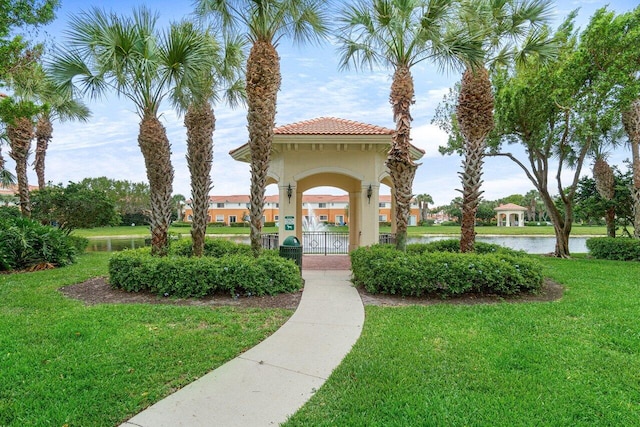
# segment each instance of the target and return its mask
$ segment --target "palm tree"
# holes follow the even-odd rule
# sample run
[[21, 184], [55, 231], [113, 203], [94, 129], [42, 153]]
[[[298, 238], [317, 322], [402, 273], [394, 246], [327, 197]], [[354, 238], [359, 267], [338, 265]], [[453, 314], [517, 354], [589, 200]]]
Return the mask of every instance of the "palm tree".
[[[474, 250], [475, 240], [475, 217], [481, 195], [482, 171], [487, 137], [494, 127], [493, 113], [494, 101], [488, 67], [510, 63], [515, 58], [520, 64], [525, 61], [527, 55], [536, 54], [544, 57], [553, 54], [546, 36], [546, 30], [541, 26], [551, 17], [551, 2], [546, 0], [463, 0], [460, 10], [458, 30], [476, 36], [482, 43], [484, 57], [479, 65], [475, 56], [472, 60], [462, 57], [464, 71], [461, 82], [456, 112], [460, 132], [464, 140], [464, 150], [463, 169], [460, 174], [462, 186], [461, 252], [469, 252]], [[516, 44], [522, 42], [521, 47]]]
[[276, 47], [280, 39], [285, 36], [290, 36], [298, 42], [319, 40], [328, 33], [327, 18], [324, 13], [326, 2], [319, 0], [242, 0], [234, 1], [212, 0], [197, 0], [196, 5], [196, 13], [203, 17], [210, 17], [221, 24], [226, 31], [236, 31], [239, 26], [244, 27], [245, 35], [251, 46], [246, 66], [246, 92], [248, 108], [247, 118], [251, 159], [251, 175], [250, 208], [251, 226], [250, 235], [252, 251], [256, 257], [261, 252], [261, 235], [265, 193], [275, 121], [277, 94], [281, 84], [280, 62]]
[[633, 180], [632, 193], [634, 205], [634, 237], [640, 240], [640, 98], [632, 102], [628, 108], [623, 111], [622, 118], [625, 130], [629, 138], [632, 156], [632, 162]]
[[418, 166], [410, 157], [411, 106], [414, 102], [414, 86], [411, 68], [424, 60], [453, 61], [459, 56], [473, 57], [478, 54], [472, 39], [463, 34], [458, 37], [445, 32], [455, 3], [450, 0], [362, 0], [344, 10], [340, 18], [341, 26], [339, 35], [341, 68], [381, 65], [393, 70], [390, 98], [394, 121], [396, 125], [386, 163], [393, 183], [393, 195], [395, 200], [396, 248], [405, 251], [414, 176]]
[[5, 159], [2, 155], [1, 145], [2, 141], [0, 139], [0, 188], [7, 188], [12, 185], [16, 184], [16, 178], [6, 167]]
[[43, 190], [46, 184], [45, 175], [45, 158], [49, 143], [52, 139], [53, 127], [52, 121], [58, 120], [62, 122], [70, 120], [79, 120], [85, 122], [90, 116], [90, 111], [86, 105], [81, 101], [70, 96], [70, 94], [57, 89], [50, 79], [44, 78], [42, 81], [42, 86], [36, 95], [39, 100], [43, 105], [43, 109], [38, 118], [35, 131], [36, 143], [34, 166], [37, 176], [39, 189]]
[[[214, 38], [203, 32], [207, 45], [210, 49], [209, 58], [210, 69], [204, 71], [202, 75], [176, 92], [175, 102], [180, 110], [185, 110], [184, 124], [187, 129], [187, 159], [191, 180], [192, 208], [193, 212], [191, 228], [193, 256], [202, 256], [204, 251], [204, 242], [208, 220], [209, 193], [212, 187], [210, 172], [213, 159], [213, 134], [215, 127], [215, 118], [212, 104], [222, 97], [234, 108], [244, 96], [243, 83], [240, 79], [242, 64], [244, 60], [242, 40], [235, 38], [226, 39], [223, 47]], [[184, 22], [185, 31], [192, 31], [191, 24]]]
[[429, 204], [433, 204], [434, 202], [432, 196], [428, 194], [420, 194], [416, 196], [416, 200], [419, 204], [420, 217], [421, 221], [426, 221], [427, 219], [428, 207]]
[[[15, 162], [16, 172], [15, 176], [18, 186], [18, 193], [20, 201], [20, 209], [23, 216], [31, 217], [31, 209], [27, 170], [27, 163], [30, 152], [31, 142], [34, 137], [34, 121], [40, 109], [37, 105], [30, 101], [25, 97], [16, 101], [11, 97], [5, 97], [0, 103], [0, 120], [5, 124], [6, 134], [10, 149], [9, 155]], [[7, 173], [2, 164], [3, 185], [10, 184], [13, 178], [11, 174]], [[20, 89], [17, 93], [19, 97]]]
[[141, 120], [139, 128], [138, 143], [144, 158], [151, 196], [150, 224], [152, 237], [152, 255], [165, 256], [168, 251], [168, 231], [172, 210], [171, 198], [174, 173], [170, 157], [170, 144], [164, 127], [159, 119], [159, 109], [163, 100], [175, 91], [176, 86], [186, 84], [201, 75], [203, 69], [208, 69], [208, 48], [201, 39], [174, 29], [160, 34], [156, 27], [158, 15], [142, 7], [134, 10], [132, 17], [123, 17], [94, 8], [72, 18], [68, 35], [67, 50], [59, 53], [51, 66], [51, 73], [57, 84], [97, 98], [111, 90], [132, 101]]

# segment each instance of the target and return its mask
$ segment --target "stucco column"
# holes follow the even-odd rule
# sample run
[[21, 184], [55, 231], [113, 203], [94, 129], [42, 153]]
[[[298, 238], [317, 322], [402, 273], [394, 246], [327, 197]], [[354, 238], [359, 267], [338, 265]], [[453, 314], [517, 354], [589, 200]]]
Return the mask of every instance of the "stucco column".
[[[287, 236], [296, 236], [300, 239], [301, 235], [298, 236], [297, 212], [298, 198], [295, 185], [288, 182], [279, 185], [279, 217], [278, 221], [279, 225], [279, 241], [281, 245]], [[288, 222], [286, 217], [294, 217], [294, 223], [293, 221], [294, 229], [289, 231], [285, 228], [290, 228], [290, 219]], [[288, 197], [289, 189], [290, 188], [291, 198]]]
[[[379, 184], [367, 183], [363, 183], [362, 185], [360, 201], [361, 210], [360, 235], [360, 246], [369, 246], [379, 242], [378, 206], [379, 204]], [[371, 197], [369, 197], [369, 188], [370, 190]]]
[[519, 221], [518, 225], [521, 227], [523, 227], [525, 226], [524, 221], [524, 214], [525, 213], [521, 212], [519, 214]]

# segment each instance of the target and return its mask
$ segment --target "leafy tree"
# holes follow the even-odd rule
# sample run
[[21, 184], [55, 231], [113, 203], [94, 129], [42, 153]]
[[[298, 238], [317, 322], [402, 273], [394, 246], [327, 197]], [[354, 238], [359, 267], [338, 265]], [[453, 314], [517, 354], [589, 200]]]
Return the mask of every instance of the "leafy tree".
[[410, 157], [411, 106], [415, 101], [414, 84], [411, 68], [424, 60], [435, 60], [441, 63], [451, 63], [456, 61], [456, 54], [471, 59], [478, 57], [477, 45], [464, 33], [446, 32], [455, 6], [452, 0], [373, 0], [360, 2], [347, 7], [340, 18], [341, 25], [339, 37], [341, 55], [340, 64], [345, 68], [352, 64], [357, 67], [381, 65], [394, 71], [390, 94], [394, 121], [396, 125], [386, 163], [392, 180], [395, 203], [396, 249], [406, 250], [407, 229], [411, 206], [413, 182], [418, 165]]
[[32, 194], [33, 218], [45, 224], [57, 226], [62, 231], [68, 235], [73, 230], [79, 228], [89, 228], [119, 224], [120, 220], [114, 204], [104, 192], [81, 184], [71, 182], [65, 187], [60, 184], [47, 187], [43, 190], [37, 190]]
[[148, 184], [144, 183], [136, 183], [125, 180], [115, 180], [104, 177], [86, 178], [79, 183], [79, 184], [90, 189], [104, 193], [115, 206], [118, 213], [122, 220], [122, 224], [127, 225], [134, 223], [141, 224], [148, 223], [150, 210], [150, 189]]
[[246, 90], [248, 109], [247, 117], [251, 158], [251, 179], [250, 202], [251, 229], [250, 234], [251, 245], [254, 256], [258, 256], [261, 250], [261, 234], [267, 176], [272, 144], [278, 92], [281, 83], [280, 62], [276, 47], [279, 40], [285, 36], [290, 36], [297, 42], [318, 40], [328, 34], [328, 18], [325, 14], [327, 3], [320, 0], [241, 0], [236, 1], [212, 0], [196, 0], [196, 13], [201, 16], [211, 18], [226, 30], [232, 32], [238, 32], [240, 27], [251, 46], [246, 66]]
[[31, 65], [33, 58], [27, 42], [23, 37], [12, 33], [19, 28], [34, 27], [51, 22], [55, 17], [55, 12], [60, 4], [60, 0], [0, 0], [0, 36], [0, 87], [5, 83], [9, 75], [15, 74], [20, 68]]
[[477, 211], [475, 217], [479, 220], [488, 225], [496, 217], [496, 213], [495, 208], [497, 205], [497, 203], [493, 201], [481, 200], [477, 207]]
[[615, 237], [616, 228], [622, 227], [626, 234], [631, 234], [625, 229], [629, 225], [633, 225], [633, 200], [631, 194], [631, 190], [632, 174], [631, 169], [624, 173], [620, 171], [616, 167], [612, 167], [612, 172], [614, 183], [614, 195], [612, 199], [608, 199], [602, 196], [597, 188], [597, 184], [596, 179], [584, 176], [579, 180], [576, 195], [575, 214], [576, 220], [583, 221], [589, 223], [595, 223], [599, 222], [606, 217], [612, 206], [615, 214], [613, 227], [614, 235], [611, 236], [609, 232], [609, 224], [607, 224], [609, 238], [610, 237]]
[[150, 216], [152, 255], [165, 256], [168, 252], [168, 231], [172, 210], [171, 199], [174, 173], [171, 158], [170, 144], [164, 127], [159, 119], [158, 114], [162, 101], [175, 92], [175, 88], [194, 80], [210, 69], [208, 55], [210, 51], [202, 38], [192, 32], [183, 31], [176, 24], [162, 34], [156, 27], [158, 15], [143, 7], [134, 10], [132, 17], [120, 16], [96, 8], [72, 17], [67, 43], [68, 49], [59, 53], [51, 65], [51, 72], [58, 85], [96, 97], [103, 95], [108, 91], [113, 91], [133, 102], [137, 114], [141, 119], [138, 137], [138, 143], [144, 158], [151, 194], [151, 209]]

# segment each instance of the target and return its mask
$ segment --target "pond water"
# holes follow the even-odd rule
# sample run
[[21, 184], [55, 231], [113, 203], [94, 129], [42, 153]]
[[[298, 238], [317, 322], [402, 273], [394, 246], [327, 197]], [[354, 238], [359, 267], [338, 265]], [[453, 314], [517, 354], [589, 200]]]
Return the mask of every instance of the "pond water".
[[[554, 252], [556, 240], [554, 236], [477, 236], [476, 241], [495, 244], [517, 250], [523, 250], [531, 254], [544, 254]], [[584, 237], [578, 236], [569, 238], [569, 247], [571, 253], [587, 253], [586, 240], [590, 237]], [[410, 237], [407, 243], [426, 243], [439, 240], [454, 238], [458, 236], [422, 236], [420, 237]]]
[[[536, 254], [541, 254], [553, 252], [555, 248], [555, 237], [551, 236], [537, 236], [533, 237], [525, 236], [477, 236], [477, 241], [496, 244], [518, 250], [523, 250], [529, 253]], [[89, 239], [89, 244], [87, 251], [91, 252], [98, 251], [117, 251], [125, 249], [133, 249], [145, 246], [145, 238], [132, 238], [110, 237], [112, 238]], [[586, 243], [587, 237], [570, 237], [569, 245], [571, 253], [587, 253]], [[419, 237], [410, 237], [407, 243], [424, 243], [446, 239], [456, 238], [458, 236], [421, 236]], [[238, 243], [249, 243], [249, 237], [244, 235], [238, 235], [236, 236], [226, 236], [222, 237]]]

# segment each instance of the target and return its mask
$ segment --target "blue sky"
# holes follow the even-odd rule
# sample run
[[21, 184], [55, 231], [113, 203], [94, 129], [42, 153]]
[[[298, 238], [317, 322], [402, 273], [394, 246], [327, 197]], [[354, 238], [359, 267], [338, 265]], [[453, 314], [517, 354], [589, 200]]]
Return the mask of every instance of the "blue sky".
[[[290, 40], [283, 39], [278, 48], [281, 58], [282, 85], [279, 93], [276, 126], [323, 116], [338, 117], [393, 128], [391, 107], [388, 100], [392, 72], [383, 69], [372, 71], [339, 71], [336, 48], [327, 42], [320, 46], [293, 46]], [[97, 101], [86, 100], [93, 114], [88, 123], [54, 123], [54, 135], [47, 154], [46, 178], [55, 183], [81, 180], [86, 177], [104, 176], [138, 182], [146, 182], [143, 158], [137, 145], [138, 120], [129, 101], [113, 98]], [[458, 177], [462, 159], [458, 156], [441, 156], [437, 147], [446, 143], [446, 135], [430, 123], [436, 107], [444, 95], [459, 78], [457, 73], [444, 74], [428, 63], [422, 63], [412, 70], [415, 81], [416, 102], [412, 109], [413, 120], [412, 143], [426, 151], [414, 181], [414, 194], [430, 193], [437, 205], [447, 204], [461, 193], [455, 190], [462, 187]], [[243, 107], [233, 110], [223, 104], [215, 107], [214, 160], [212, 168], [213, 195], [249, 194], [249, 164], [235, 162], [229, 155], [229, 151], [247, 142], [246, 111]], [[159, 12], [164, 21], [177, 20], [192, 12], [192, 0], [140, 2], [132, 1], [63, 1], [57, 20], [45, 29], [47, 38], [61, 44], [69, 16], [94, 5], [128, 15], [134, 6], [144, 4]], [[516, 193], [524, 194], [533, 188], [523, 172], [509, 160], [488, 158], [485, 163], [483, 191], [486, 199], [493, 200]], [[190, 197], [189, 176], [185, 158], [186, 144], [182, 119], [167, 105], [162, 110], [162, 119], [172, 146], [172, 161], [175, 171], [174, 192]], [[580, 7], [578, 23], [582, 28], [596, 9], [606, 5], [618, 12], [628, 11], [637, 5], [636, 1], [591, 1], [556, 1], [555, 14], [559, 23], [572, 9]], [[621, 148], [611, 158], [611, 163], [618, 164], [630, 156], [625, 148]], [[340, 194], [340, 189], [321, 187], [309, 192]], [[3, 152], [10, 168], [14, 168], [6, 147]], [[276, 185], [267, 187], [267, 194], [277, 194]], [[29, 183], [37, 183], [35, 173], [30, 172]], [[383, 186], [381, 193], [389, 195], [389, 189]], [[591, 174], [588, 166], [582, 174]]]

